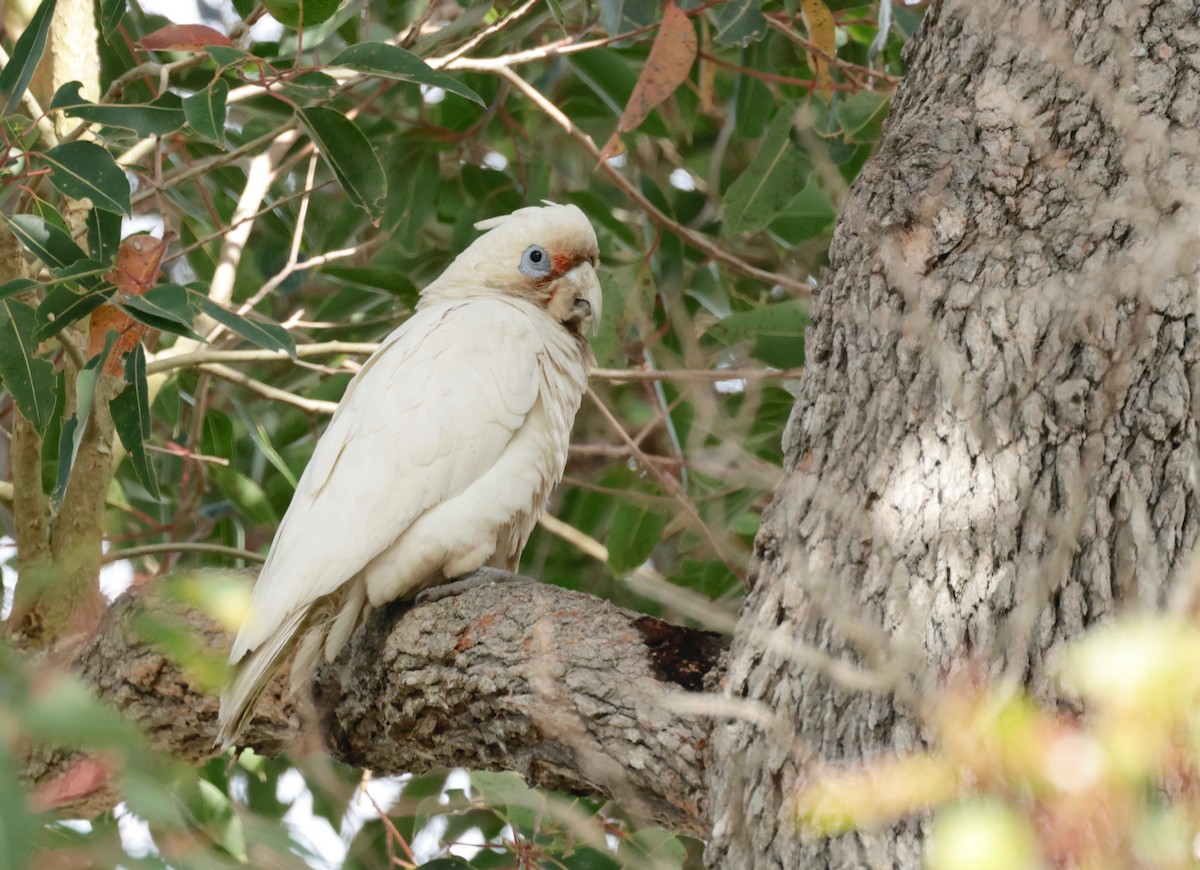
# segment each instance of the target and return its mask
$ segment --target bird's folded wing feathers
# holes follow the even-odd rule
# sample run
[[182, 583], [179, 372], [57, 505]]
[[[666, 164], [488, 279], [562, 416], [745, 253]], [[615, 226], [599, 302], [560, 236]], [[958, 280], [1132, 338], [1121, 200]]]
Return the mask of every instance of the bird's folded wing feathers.
[[504, 299], [446, 303], [422, 309], [391, 335], [353, 380], [304, 473], [254, 589], [250, 609], [232, 650], [234, 662], [261, 643], [292, 614], [335, 590], [391, 544], [412, 521], [427, 509], [460, 493], [495, 463], [536, 402], [539, 387], [538, 358], [541, 344], [528, 314]]

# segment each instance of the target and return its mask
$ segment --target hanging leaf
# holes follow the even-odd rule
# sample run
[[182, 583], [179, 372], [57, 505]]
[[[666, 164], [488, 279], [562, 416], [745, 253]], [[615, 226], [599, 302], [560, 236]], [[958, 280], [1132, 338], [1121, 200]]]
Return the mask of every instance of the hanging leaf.
[[810, 178], [809, 184], [799, 193], [769, 225], [770, 232], [788, 246], [793, 246], [829, 231], [837, 216], [837, 210], [821, 184], [815, 182]]
[[771, 366], [783, 369], [801, 366], [804, 361], [804, 334], [810, 321], [805, 307], [797, 301], [787, 301], [731, 315], [716, 323], [707, 330], [706, 335], [724, 345], [729, 346], [752, 342], [751, 353], [758, 359]]
[[633, 0], [599, 0], [600, 18], [601, 26], [608, 35], [614, 36], [632, 31], [653, 24], [656, 12], [655, 4]]
[[104, 39], [109, 40], [119, 27], [126, 11], [127, 0], [99, 0], [99, 13], [98, 18]]
[[153, 497], [159, 497], [157, 476], [145, 448], [145, 442], [151, 436], [151, 421], [149, 405], [149, 394], [146, 376], [144, 352], [140, 344], [135, 346], [126, 359], [124, 370], [126, 385], [110, 402], [113, 423], [121, 442], [128, 453], [137, 478]]
[[832, 78], [829, 58], [836, 57], [836, 28], [833, 14], [823, 0], [801, 0], [803, 14], [808, 28], [810, 40], [818, 51], [809, 51], [809, 64], [814, 73], [818, 95], [828, 102], [832, 93]]
[[95, 207], [130, 216], [130, 185], [125, 173], [118, 167], [112, 156], [105, 148], [90, 142], [76, 141], [60, 145], [43, 154], [42, 158], [52, 169], [50, 180], [58, 190], [67, 196], [76, 199], [90, 199]]
[[667, 523], [667, 517], [649, 508], [643, 503], [622, 500], [618, 503], [607, 540], [610, 567], [618, 574], [628, 573], [644, 563], [662, 538], [662, 533]]
[[744, 47], [750, 43], [760, 41], [768, 29], [768, 22], [761, 8], [763, 0], [730, 0], [714, 7], [710, 12], [714, 27], [713, 40], [717, 45]]
[[190, 127], [200, 135], [212, 141], [223, 143], [225, 136], [226, 102], [229, 91], [229, 84], [222, 79], [217, 79], [207, 88], [185, 98], [182, 104], [185, 116]]
[[482, 105], [484, 101], [479, 95], [453, 78], [435, 70], [419, 57], [397, 46], [376, 42], [367, 42], [350, 46], [334, 57], [328, 66], [335, 67], [345, 67], [378, 77], [438, 87]]
[[196, 52], [203, 51], [208, 45], [229, 46], [233, 45], [228, 36], [206, 25], [198, 24], [177, 24], [165, 26], [138, 40], [137, 45], [146, 51], [167, 51]]
[[0, 300], [29, 291], [34, 288], [39, 286], [38, 282], [24, 278], [19, 278], [0, 284]]
[[781, 108], [768, 128], [758, 151], [748, 167], [729, 188], [726, 194], [723, 235], [729, 237], [741, 232], [754, 232], [763, 228], [792, 201], [806, 185], [812, 170], [812, 162], [792, 138], [797, 104], [787, 104]]
[[13, 114], [22, 99], [45, 49], [47, 38], [57, 0], [43, 0], [34, 13], [16, 43], [9, 61], [0, 72], [0, 118]]
[[0, 300], [0, 378], [21, 412], [39, 432], [44, 432], [51, 421], [55, 399], [53, 367], [50, 362], [36, 356], [36, 345], [32, 339], [36, 314], [32, 306], [10, 299]]
[[864, 91], [840, 100], [837, 106], [836, 117], [845, 141], [853, 143], [873, 143], [879, 140], [883, 122], [887, 115], [889, 102], [887, 96], [874, 91]]
[[60, 508], [76, 460], [83, 435], [91, 420], [91, 416], [99, 374], [100, 360], [105, 359], [116, 337], [111, 335], [102, 352], [92, 357], [76, 375], [75, 384], [75, 413], [64, 423], [60, 433], [56, 481], [51, 494], [51, 505], [56, 512]]
[[59, 88], [52, 100], [50, 109], [62, 109], [67, 116], [94, 123], [132, 130], [140, 137], [163, 136], [178, 130], [186, 121], [180, 98], [172, 92], [164, 93], [160, 98], [149, 104], [135, 104], [103, 105], [91, 103], [82, 97], [80, 82], [70, 82]]
[[191, 329], [195, 314], [189, 302], [189, 297], [187, 289], [177, 284], [159, 284], [141, 296], [126, 296], [117, 301], [116, 305], [131, 317], [148, 326], [191, 338], [198, 341], [204, 340]]
[[295, 360], [295, 343], [291, 335], [280, 325], [251, 320], [228, 310], [212, 300], [204, 293], [190, 287], [187, 288], [192, 306], [243, 338], [266, 349], [284, 351]]
[[234, 47], [215, 45], [209, 45], [204, 48], [213, 59], [220, 70], [231, 67], [239, 67], [244, 64], [263, 63], [260, 59], [246, 52]]
[[641, 73], [629, 99], [616, 129], [602, 150], [600, 158], [605, 161], [621, 152], [620, 136], [637, 128], [653, 109], [673, 94], [687, 79], [698, 53], [698, 43], [694, 26], [689, 17], [671, 0], [667, 5], [657, 34]]
[[52, 268], [68, 266], [85, 257], [84, 251], [77, 245], [66, 231], [38, 216], [27, 214], [19, 214], [4, 218], [21, 244], [48, 266]]
[[348, 196], [375, 221], [383, 214], [387, 189], [386, 175], [368, 139], [354, 123], [336, 110], [324, 107], [311, 107], [299, 110], [299, 115], [314, 142]]
[[49, 291], [37, 308], [35, 325], [32, 337], [35, 342], [43, 341], [57, 334], [66, 327], [83, 319], [105, 303], [115, 290], [109, 285], [104, 289], [82, 293], [64, 284], [55, 287]]
[[310, 28], [327, 20], [337, 11], [343, 0], [264, 0], [263, 5], [274, 18], [286, 27], [294, 29], [302, 28]]
[[92, 260], [110, 264], [116, 255], [120, 243], [121, 225], [121, 218], [119, 214], [102, 209], [93, 208], [88, 213], [86, 221], [89, 254]]

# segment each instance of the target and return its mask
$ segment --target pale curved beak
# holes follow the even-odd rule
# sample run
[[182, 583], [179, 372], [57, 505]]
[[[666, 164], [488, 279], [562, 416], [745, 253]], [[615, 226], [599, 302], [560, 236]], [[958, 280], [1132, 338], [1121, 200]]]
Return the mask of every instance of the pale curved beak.
[[581, 333], [590, 326], [592, 335], [598, 334], [602, 310], [602, 289], [594, 268], [590, 263], [584, 262], [567, 272], [560, 280], [568, 286], [574, 298], [571, 319], [578, 323]]

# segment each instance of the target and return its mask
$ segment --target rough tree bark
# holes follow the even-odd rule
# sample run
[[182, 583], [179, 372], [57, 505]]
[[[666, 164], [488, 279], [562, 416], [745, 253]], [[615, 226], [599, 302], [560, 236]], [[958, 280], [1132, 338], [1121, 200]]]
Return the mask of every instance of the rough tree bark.
[[[617, 608], [587, 595], [535, 582], [486, 586], [415, 608], [398, 604], [377, 612], [315, 681], [313, 706], [299, 708], [286, 696], [287, 672], [278, 675], [238, 743], [267, 755], [322, 745], [341, 761], [385, 775], [449, 766], [518, 771], [534, 786], [613, 797], [635, 815], [672, 830], [702, 836], [708, 830], [703, 766], [709, 719], [680, 709], [679, 697], [706, 689], [719, 674], [725, 648], [722, 638]], [[166, 592], [170, 582], [156, 581], [127, 592], [107, 611], [97, 633], [75, 653], [72, 669], [143, 730], [152, 749], [198, 763], [215, 755], [217, 698], [199, 688], [188, 667], [162, 650], [142, 621], [148, 617], [184, 629], [212, 654], [223, 658], [233, 638], [209, 616]], [[38, 805], [71, 816], [88, 816], [115, 804], [114, 775], [101, 760], [49, 750], [33, 753], [23, 764]]]
[[917, 748], [932, 735], [911, 704], [966, 661], [992, 675], [1020, 676], [1043, 698], [1053, 699], [1045, 662], [1053, 647], [1122, 608], [1161, 608], [1197, 538], [1197, 324], [1194, 310], [1200, 153], [1200, 32], [1193, 3], [1023, 1], [1003, 4], [935, 3], [910, 48], [910, 71], [895, 98], [879, 154], [865, 168], [843, 206], [824, 283], [815, 296], [802, 391], [785, 436], [787, 476], [757, 542], [758, 567], [731, 652], [728, 692], [777, 711], [775, 731], [736, 718], [716, 728], [708, 772], [714, 829], [706, 859], [719, 867], [920, 867], [924, 821], [827, 840], [799, 835], [787, 803], [810, 766]]

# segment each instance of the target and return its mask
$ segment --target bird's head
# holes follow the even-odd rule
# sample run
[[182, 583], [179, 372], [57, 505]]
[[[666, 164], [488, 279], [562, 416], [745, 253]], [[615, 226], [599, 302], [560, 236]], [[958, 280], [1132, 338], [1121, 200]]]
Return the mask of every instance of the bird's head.
[[600, 251], [595, 232], [583, 212], [577, 206], [548, 203], [544, 206], [523, 208], [510, 214], [477, 222], [476, 228], [487, 231], [461, 253], [439, 278], [422, 293], [426, 299], [463, 297], [482, 293], [499, 293], [527, 299], [540, 306], [572, 332], [582, 334], [590, 327], [594, 334], [598, 329], [602, 303], [601, 288], [596, 273]]

